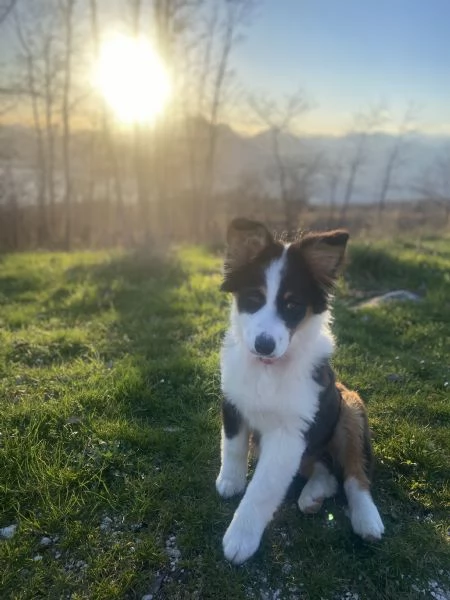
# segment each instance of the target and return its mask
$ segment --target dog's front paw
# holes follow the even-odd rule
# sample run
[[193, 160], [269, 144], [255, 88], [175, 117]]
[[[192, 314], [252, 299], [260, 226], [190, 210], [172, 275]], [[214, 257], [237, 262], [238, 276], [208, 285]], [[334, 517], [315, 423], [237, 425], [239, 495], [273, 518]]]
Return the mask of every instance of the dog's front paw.
[[225, 498], [229, 498], [235, 495], [241, 494], [245, 490], [246, 484], [246, 476], [237, 476], [227, 477], [223, 475], [222, 470], [216, 480], [216, 487], [217, 491], [221, 497]]
[[245, 519], [235, 515], [223, 539], [223, 546], [225, 557], [235, 564], [240, 564], [244, 562], [255, 553], [259, 546], [261, 538], [264, 529], [256, 522], [252, 519]]
[[377, 508], [373, 502], [353, 508], [350, 514], [351, 521], [353, 530], [365, 540], [370, 541], [375, 541], [380, 540], [384, 532], [384, 526]]

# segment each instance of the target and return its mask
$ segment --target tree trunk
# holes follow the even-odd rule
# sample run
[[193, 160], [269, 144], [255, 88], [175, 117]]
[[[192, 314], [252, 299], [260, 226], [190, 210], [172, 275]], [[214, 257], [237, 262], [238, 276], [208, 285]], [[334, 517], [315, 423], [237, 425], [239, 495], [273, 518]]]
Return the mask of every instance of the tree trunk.
[[68, 252], [72, 246], [72, 187], [71, 164], [70, 141], [71, 131], [70, 106], [72, 57], [73, 25], [72, 19], [75, 0], [66, 0], [62, 6], [63, 10], [65, 29], [65, 42], [64, 75], [63, 100], [62, 109], [63, 131], [63, 157], [65, 188], [65, 248]]

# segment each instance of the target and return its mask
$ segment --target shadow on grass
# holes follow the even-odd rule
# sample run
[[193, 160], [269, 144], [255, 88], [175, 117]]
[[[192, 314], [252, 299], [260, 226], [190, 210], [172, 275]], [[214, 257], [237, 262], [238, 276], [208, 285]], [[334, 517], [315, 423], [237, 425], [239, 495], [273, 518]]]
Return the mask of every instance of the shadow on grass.
[[371, 245], [356, 245], [351, 248], [349, 261], [345, 273], [346, 280], [350, 282], [351, 286], [366, 291], [374, 290], [381, 293], [395, 289], [405, 288], [414, 291], [426, 291], [444, 284], [446, 269], [436, 264], [434, 255], [426, 258], [422, 256], [420, 261], [404, 260], [385, 250]]
[[22, 300], [29, 301], [29, 294], [39, 290], [41, 286], [39, 279], [32, 276], [23, 275], [21, 276], [0, 276], [0, 301], [3, 297], [2, 303], [6, 304], [6, 302], [18, 302]]

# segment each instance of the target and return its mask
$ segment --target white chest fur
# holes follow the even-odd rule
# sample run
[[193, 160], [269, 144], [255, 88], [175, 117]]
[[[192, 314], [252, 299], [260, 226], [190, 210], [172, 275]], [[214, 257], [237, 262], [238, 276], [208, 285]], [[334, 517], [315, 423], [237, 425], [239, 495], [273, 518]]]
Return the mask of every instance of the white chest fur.
[[307, 327], [298, 329], [293, 338], [287, 355], [273, 364], [266, 365], [250, 354], [234, 326], [232, 312], [232, 321], [223, 344], [221, 358], [222, 389], [226, 398], [236, 406], [250, 427], [257, 430], [262, 434], [275, 429], [304, 432], [308, 429], [314, 418], [318, 409], [320, 387], [312, 377], [315, 367], [332, 354], [333, 342], [328, 326], [329, 314], [323, 314], [310, 318]]

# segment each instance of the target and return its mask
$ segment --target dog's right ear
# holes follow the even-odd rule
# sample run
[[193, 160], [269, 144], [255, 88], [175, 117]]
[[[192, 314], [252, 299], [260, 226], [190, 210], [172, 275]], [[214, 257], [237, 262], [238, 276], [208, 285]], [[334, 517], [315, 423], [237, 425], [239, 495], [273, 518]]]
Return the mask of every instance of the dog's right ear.
[[224, 281], [221, 287], [222, 291], [231, 291], [229, 284], [228, 286], [229, 275], [234, 271], [247, 264], [257, 257], [267, 246], [273, 242], [273, 237], [266, 227], [262, 223], [244, 218], [236, 218], [230, 224], [227, 231], [227, 244], [224, 268]]

